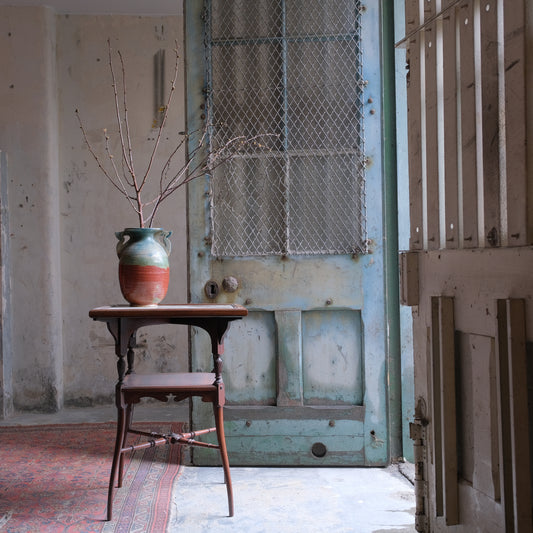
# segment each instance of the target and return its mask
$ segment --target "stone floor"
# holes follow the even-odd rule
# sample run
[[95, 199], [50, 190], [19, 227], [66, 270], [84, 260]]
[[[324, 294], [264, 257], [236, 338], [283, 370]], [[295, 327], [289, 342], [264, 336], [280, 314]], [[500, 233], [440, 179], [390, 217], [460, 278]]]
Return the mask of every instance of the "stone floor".
[[[384, 468], [267, 468], [233, 467], [232, 472], [235, 500], [235, 517], [227, 518], [227, 503], [222, 468], [184, 466], [173, 492], [169, 533], [182, 532], [193, 533], [235, 531], [245, 533], [268, 533], [281, 531], [285, 533], [310, 533], [326, 531], [364, 533], [414, 533], [415, 500], [413, 486], [413, 469], [409, 462]], [[68, 409], [52, 414], [40, 414], [28, 413], [0, 421], [0, 432], [2, 425], [21, 425], [115, 421], [115, 408], [111, 406], [85, 409]], [[187, 407], [168, 408], [159, 404], [138, 410], [136, 420], [172, 420], [188, 418]]]

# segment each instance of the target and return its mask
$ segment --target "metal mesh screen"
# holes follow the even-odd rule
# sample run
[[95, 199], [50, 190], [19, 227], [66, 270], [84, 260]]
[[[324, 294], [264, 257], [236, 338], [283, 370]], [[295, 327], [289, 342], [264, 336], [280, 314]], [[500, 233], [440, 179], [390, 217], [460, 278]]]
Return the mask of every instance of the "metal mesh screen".
[[210, 119], [214, 125], [211, 142], [218, 144], [240, 135], [277, 134], [263, 140], [263, 146], [247, 145], [243, 154], [215, 170], [211, 196], [212, 254], [218, 256], [366, 253], [364, 162], [362, 115], [363, 88], [360, 39], [360, 0], [206, 0], [206, 11], [207, 94]]

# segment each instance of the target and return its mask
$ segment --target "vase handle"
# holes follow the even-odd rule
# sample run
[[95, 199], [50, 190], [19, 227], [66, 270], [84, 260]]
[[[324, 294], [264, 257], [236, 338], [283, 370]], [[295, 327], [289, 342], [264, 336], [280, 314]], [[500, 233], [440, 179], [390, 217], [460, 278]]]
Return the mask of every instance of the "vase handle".
[[115, 232], [115, 236], [119, 241], [116, 246], [116, 249], [117, 255], [120, 259], [121, 254], [125, 247], [126, 243], [129, 242], [129, 238], [126, 242], [125, 238], [128, 234], [124, 231], [120, 231], [122, 232]]
[[166, 231], [162, 230], [156, 233], [156, 235], [157, 240], [158, 240], [165, 250], [168, 256], [171, 252], [171, 242], [169, 239], [172, 233], [172, 231]]

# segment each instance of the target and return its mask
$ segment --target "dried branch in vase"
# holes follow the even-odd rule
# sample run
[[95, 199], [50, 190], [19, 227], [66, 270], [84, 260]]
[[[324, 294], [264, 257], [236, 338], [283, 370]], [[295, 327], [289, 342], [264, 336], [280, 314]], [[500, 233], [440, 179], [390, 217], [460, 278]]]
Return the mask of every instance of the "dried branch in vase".
[[[163, 201], [182, 186], [194, 179], [207, 174], [250, 148], [268, 150], [265, 141], [267, 137], [279, 137], [275, 134], [262, 134], [249, 137], [240, 135], [227, 139], [221, 144], [215, 147], [207, 142], [210, 132], [215, 128], [207, 119], [203, 129], [191, 132], [179, 132], [177, 141], [164, 162], [158, 176], [152, 177], [156, 160], [160, 154], [163, 134], [172, 104], [178, 76], [179, 56], [177, 42], [175, 48], [175, 61], [173, 75], [166, 104], [159, 110], [162, 114], [148, 159], [141, 172], [137, 172], [140, 165], [135, 160], [128, 111], [125, 61], [119, 49], [116, 53], [120, 66], [120, 84], [118, 83], [110, 40], [108, 38], [108, 61], [111, 75], [118, 140], [120, 147], [120, 155], [116, 158], [111, 147], [111, 136], [107, 129], [103, 129], [104, 154], [99, 154], [90, 140], [78, 109], [75, 111], [86, 146], [103, 174], [116, 189], [126, 198], [137, 215], [140, 227], [152, 227], [156, 215]], [[149, 180], [158, 180], [157, 191], [145, 200], [146, 186]], [[223, 125], [216, 125], [219, 130]]]

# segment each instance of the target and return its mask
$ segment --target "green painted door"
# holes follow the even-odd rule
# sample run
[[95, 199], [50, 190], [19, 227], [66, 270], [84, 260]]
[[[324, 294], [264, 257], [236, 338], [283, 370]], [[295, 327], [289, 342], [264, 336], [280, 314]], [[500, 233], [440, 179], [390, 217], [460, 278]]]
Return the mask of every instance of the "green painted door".
[[[250, 316], [231, 326], [225, 345], [224, 368], [227, 402], [225, 414], [228, 449], [232, 465], [383, 465], [390, 459], [387, 408], [387, 359], [384, 255], [381, 88], [379, 6], [373, 1], [364, 7], [355, 0], [186, 0], [187, 131], [201, 131], [208, 121], [212, 145], [243, 135], [275, 134], [245, 148], [243, 153], [208, 176], [190, 182], [188, 196], [190, 292], [191, 302], [234, 302], [247, 306]], [[192, 331], [192, 370], [209, 370], [209, 341], [202, 332]], [[209, 425], [213, 415], [205, 404], [194, 402], [191, 418], [195, 427]], [[206, 465], [214, 455], [198, 453], [194, 460]]]

